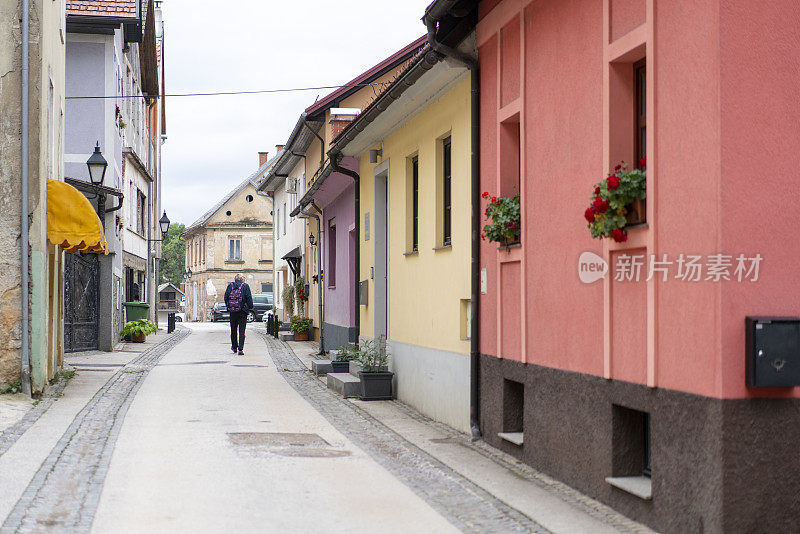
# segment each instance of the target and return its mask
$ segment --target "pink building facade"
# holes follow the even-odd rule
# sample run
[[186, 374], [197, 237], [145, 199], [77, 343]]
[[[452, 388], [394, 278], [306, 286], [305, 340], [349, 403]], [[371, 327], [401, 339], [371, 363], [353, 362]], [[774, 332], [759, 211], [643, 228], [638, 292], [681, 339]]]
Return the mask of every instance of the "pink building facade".
[[[747, 378], [746, 316], [800, 317], [797, 278], [800, 250], [794, 222], [800, 219], [800, 108], [797, 104], [800, 68], [800, 11], [793, 0], [758, 3], [724, 0], [505, 0], [471, 2], [433, 2], [451, 5], [439, 22], [441, 29], [472, 9], [480, 80], [480, 189], [499, 196], [521, 195], [521, 236], [519, 244], [504, 248], [483, 240], [480, 249], [480, 426], [484, 440], [662, 532], [786, 532], [796, 530], [800, 504], [800, 387], [748, 387]], [[627, 228], [627, 242], [591, 239], [583, 216], [595, 185], [622, 161], [635, 165], [646, 154], [647, 196], [644, 221]], [[579, 258], [587, 251], [606, 261], [610, 272], [592, 284], [580, 281]], [[633, 256], [643, 261], [639, 281], [623, 271]], [[686, 274], [686, 259], [699, 255], [700, 280]], [[649, 277], [653, 255], [659, 263]]]

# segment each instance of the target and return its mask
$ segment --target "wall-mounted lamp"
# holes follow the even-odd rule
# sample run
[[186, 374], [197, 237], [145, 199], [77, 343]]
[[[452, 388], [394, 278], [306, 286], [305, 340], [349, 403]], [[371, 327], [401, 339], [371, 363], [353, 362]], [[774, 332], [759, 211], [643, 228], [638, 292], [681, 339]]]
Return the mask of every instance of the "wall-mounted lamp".
[[310, 233], [309, 236], [309, 242], [311, 246], [315, 246], [316, 244], [316, 238], [313, 233]]
[[88, 166], [90, 180], [93, 185], [98, 186], [102, 185], [108, 163], [101, 153], [98, 141], [93, 153], [87, 161], [87, 168]]
[[378, 162], [378, 158], [381, 157], [382, 159], [382, 149], [371, 149], [369, 152], [370, 163], [376, 163]]

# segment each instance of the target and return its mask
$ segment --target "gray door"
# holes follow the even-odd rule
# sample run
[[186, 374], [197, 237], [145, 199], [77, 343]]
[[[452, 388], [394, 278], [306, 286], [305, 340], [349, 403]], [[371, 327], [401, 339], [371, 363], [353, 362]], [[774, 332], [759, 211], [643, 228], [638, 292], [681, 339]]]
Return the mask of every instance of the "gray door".
[[99, 273], [100, 263], [97, 254], [66, 253], [64, 286], [65, 290], [64, 294], [65, 318], [64, 331], [65, 341], [65, 352], [71, 352], [98, 349], [99, 317]]
[[388, 192], [388, 170], [375, 176], [375, 187], [374, 200], [375, 204], [374, 231], [374, 246], [375, 262], [374, 285], [375, 291], [374, 302], [375, 306], [374, 325], [374, 334], [376, 338], [380, 336], [388, 337], [388, 233], [389, 215]]

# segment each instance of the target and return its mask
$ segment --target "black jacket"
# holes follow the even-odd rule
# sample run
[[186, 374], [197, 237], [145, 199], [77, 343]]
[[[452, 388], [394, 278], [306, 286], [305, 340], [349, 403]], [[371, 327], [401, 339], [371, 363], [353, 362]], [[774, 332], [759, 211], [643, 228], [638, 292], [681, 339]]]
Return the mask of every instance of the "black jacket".
[[229, 298], [232, 290], [235, 286], [237, 288], [241, 286], [242, 302], [242, 312], [250, 312], [254, 307], [250, 288], [248, 284], [240, 281], [235, 281], [227, 285], [224, 300], [229, 312], [230, 312], [229, 305]]

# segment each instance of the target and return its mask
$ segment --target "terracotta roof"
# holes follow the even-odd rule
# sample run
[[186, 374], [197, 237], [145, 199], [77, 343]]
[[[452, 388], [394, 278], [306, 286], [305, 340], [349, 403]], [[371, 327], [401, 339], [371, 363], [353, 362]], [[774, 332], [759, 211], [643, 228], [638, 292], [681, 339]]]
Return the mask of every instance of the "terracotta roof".
[[[389, 84], [381, 88], [377, 94], [355, 119], [348, 124], [340, 131], [333, 136], [334, 145], [342, 134], [347, 133], [356, 128], [356, 124], [360, 125], [365, 121], [367, 117], [372, 116], [373, 109], [380, 105], [379, 103], [384, 95], [399, 85], [404, 84], [401, 93], [413, 82], [409, 83], [403, 79], [405, 75], [424, 60], [426, 55], [431, 51], [429, 44], [425, 43], [416, 53], [413, 57], [404, 64], [398, 71]], [[429, 69], [435, 62], [430, 62]]]
[[66, 0], [66, 15], [115, 17], [122, 18], [137, 18], [137, 0]]
[[311, 115], [318, 111], [332, 106], [334, 102], [362, 89], [359, 85], [369, 83], [380, 76], [383, 71], [388, 70], [406, 61], [416, 53], [427, 42], [427, 36], [424, 35], [394, 54], [355, 78], [343, 86], [306, 108], [305, 113]]

